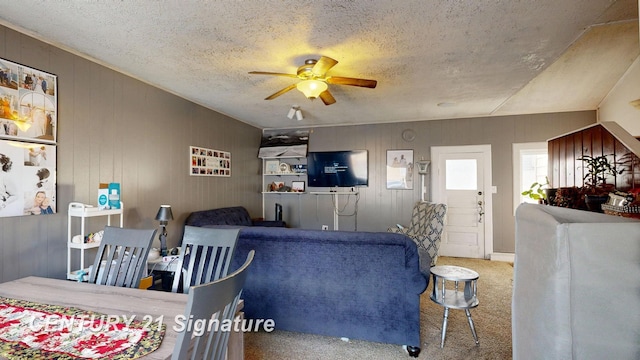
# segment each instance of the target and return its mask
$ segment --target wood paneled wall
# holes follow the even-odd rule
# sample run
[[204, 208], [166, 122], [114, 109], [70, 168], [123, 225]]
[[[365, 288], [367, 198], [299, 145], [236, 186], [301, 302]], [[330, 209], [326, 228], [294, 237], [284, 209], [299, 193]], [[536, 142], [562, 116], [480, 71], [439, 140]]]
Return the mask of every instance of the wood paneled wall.
[[611, 161], [622, 164], [617, 165], [617, 170], [623, 170], [622, 174], [607, 177], [607, 183], [615, 185], [617, 190], [626, 191], [640, 184], [640, 162], [637, 156], [635, 155], [608, 131], [602, 126], [598, 124], [548, 141], [550, 171], [549, 176], [550, 185], [555, 188], [564, 187], [584, 187], [585, 170], [582, 161], [577, 159], [584, 155], [596, 156], [607, 155]]
[[[124, 226], [135, 228], [156, 228], [160, 225], [154, 219], [160, 204], [171, 204], [175, 219], [168, 224], [168, 244], [171, 248], [181, 242], [184, 220], [191, 211], [242, 204], [256, 217], [262, 212], [261, 192], [260, 163], [256, 156], [261, 136], [261, 130], [90, 61], [7, 28], [0, 26], [0, 57], [58, 75], [57, 214], [43, 216], [0, 217], [0, 282], [31, 275], [64, 278], [66, 269], [67, 207], [72, 200], [96, 205], [98, 184], [102, 182], [121, 182], [124, 207]], [[189, 176], [189, 145], [230, 151], [232, 155], [232, 178]], [[105, 226], [104, 219], [91, 218], [88, 225], [88, 231], [96, 231]]]
[[[492, 117], [468, 119], [455, 119], [409, 122], [386, 124], [315, 128], [309, 136], [309, 151], [365, 149], [369, 151], [369, 186], [359, 189], [357, 217], [354, 213], [355, 196], [341, 196], [338, 206], [344, 215], [339, 217], [340, 230], [383, 231], [397, 223], [408, 225], [414, 204], [420, 199], [420, 178], [416, 177], [413, 190], [394, 190], [386, 188], [386, 150], [414, 150], [414, 160], [431, 160], [430, 146], [484, 145], [488, 143], [492, 147], [493, 183], [498, 192], [493, 195], [493, 238], [494, 252], [515, 252], [515, 227], [513, 197], [513, 143], [540, 142], [595, 123], [595, 112], [581, 112]], [[265, 196], [265, 217], [270, 220], [274, 218], [274, 202], [282, 204], [284, 221], [296, 227], [320, 229], [323, 224], [333, 228], [333, 209], [332, 196], [306, 194], [302, 195], [276, 195], [270, 194]], [[406, 141], [401, 137], [404, 129], [413, 129], [417, 135], [414, 141]], [[426, 186], [430, 187], [430, 175], [426, 175]]]

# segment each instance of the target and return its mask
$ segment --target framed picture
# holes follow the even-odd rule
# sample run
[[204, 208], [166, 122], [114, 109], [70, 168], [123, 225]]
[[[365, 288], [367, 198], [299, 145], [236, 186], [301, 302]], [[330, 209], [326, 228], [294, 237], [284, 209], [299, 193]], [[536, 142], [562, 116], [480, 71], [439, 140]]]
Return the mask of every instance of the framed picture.
[[57, 212], [56, 199], [56, 139], [57, 117], [57, 76], [40, 70], [0, 58], [0, 217], [53, 214]]
[[306, 157], [310, 131], [308, 130], [296, 129], [294, 130], [264, 130], [261, 141], [258, 157], [261, 158], [286, 157]]
[[280, 164], [279, 160], [265, 160], [265, 174], [275, 174], [279, 172], [280, 170], [279, 168]]
[[57, 76], [4, 59], [0, 58], [0, 138], [33, 141], [40, 143], [56, 144], [57, 112]]
[[22, 142], [7, 140], [0, 140], [0, 217], [6, 217], [28, 215], [42, 215], [53, 214], [57, 212], [56, 190], [56, 146], [51, 144]]
[[413, 150], [387, 150], [386, 164], [386, 185], [387, 189], [413, 189], [413, 174], [414, 170], [413, 155]]
[[305, 190], [305, 182], [303, 181], [293, 181], [292, 184], [292, 192], [304, 192]]
[[212, 176], [231, 177], [231, 156], [230, 152], [205, 148], [190, 146], [189, 153], [190, 164], [189, 169], [189, 174], [192, 176]]

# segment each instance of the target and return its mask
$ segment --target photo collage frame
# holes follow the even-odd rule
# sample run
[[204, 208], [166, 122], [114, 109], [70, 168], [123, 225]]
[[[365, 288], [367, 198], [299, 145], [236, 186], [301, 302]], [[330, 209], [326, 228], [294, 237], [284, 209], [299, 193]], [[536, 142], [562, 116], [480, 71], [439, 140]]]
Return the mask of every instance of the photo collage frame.
[[0, 58], [0, 217], [53, 214], [57, 212], [56, 193], [57, 135], [57, 76], [53, 74]]
[[192, 176], [206, 176], [231, 177], [231, 153], [226, 151], [211, 149], [200, 147], [190, 146], [189, 154], [190, 160], [190, 167], [189, 174]]

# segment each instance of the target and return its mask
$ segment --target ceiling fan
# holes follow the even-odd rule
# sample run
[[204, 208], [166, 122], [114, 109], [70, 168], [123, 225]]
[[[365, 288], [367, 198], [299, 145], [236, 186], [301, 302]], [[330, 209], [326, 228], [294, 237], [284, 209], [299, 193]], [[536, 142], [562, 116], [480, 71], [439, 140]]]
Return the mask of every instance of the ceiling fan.
[[377, 80], [373, 80], [345, 77], [327, 76], [327, 72], [339, 62], [326, 56], [321, 56], [320, 60], [312, 59], [306, 60], [304, 65], [299, 67], [296, 74], [278, 73], [272, 72], [252, 71], [248, 74], [283, 76], [301, 79], [302, 81], [290, 85], [265, 98], [265, 100], [271, 100], [295, 88], [304, 93], [307, 98], [311, 99], [320, 98], [326, 106], [337, 102], [328, 89], [328, 84], [356, 86], [370, 88], [375, 88], [377, 84]]

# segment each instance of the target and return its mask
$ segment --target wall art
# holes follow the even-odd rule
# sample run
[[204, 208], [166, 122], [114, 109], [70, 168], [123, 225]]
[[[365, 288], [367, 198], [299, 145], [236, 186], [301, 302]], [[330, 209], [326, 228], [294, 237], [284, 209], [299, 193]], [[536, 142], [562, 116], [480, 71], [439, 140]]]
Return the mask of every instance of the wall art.
[[57, 76], [40, 70], [0, 58], [0, 217], [53, 214], [57, 212], [56, 193], [56, 155], [57, 101]]
[[0, 138], [31, 141], [56, 144], [57, 112], [57, 76], [43, 71], [0, 58]]
[[263, 131], [258, 157], [263, 159], [267, 158], [286, 157], [306, 157], [310, 131], [308, 130], [294, 129], [296, 130], [267, 130]]
[[8, 140], [0, 140], [0, 217], [4, 217], [28, 215], [42, 215], [57, 213], [56, 190], [56, 145], [40, 143], [31, 143]]
[[193, 176], [214, 176], [231, 177], [231, 154], [230, 152], [199, 147], [190, 146], [189, 156], [190, 160], [189, 174]]
[[386, 185], [387, 189], [413, 189], [413, 171], [414, 167], [413, 160], [413, 150], [387, 150], [387, 163], [386, 167], [387, 173]]

